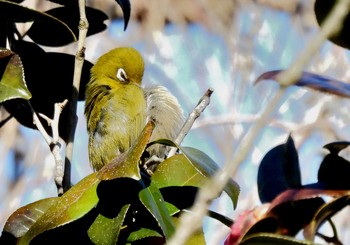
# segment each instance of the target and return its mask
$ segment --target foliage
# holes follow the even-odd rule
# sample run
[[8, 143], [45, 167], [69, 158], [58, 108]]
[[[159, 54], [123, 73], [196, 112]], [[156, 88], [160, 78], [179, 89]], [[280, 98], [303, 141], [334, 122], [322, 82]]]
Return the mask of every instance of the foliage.
[[[7, 220], [0, 240], [2, 244], [35, 244], [48, 243], [119, 244], [145, 242], [156, 244], [162, 244], [174, 233], [178, 218], [182, 211], [193, 205], [197, 191], [218, 168], [217, 164], [204, 153], [194, 148], [188, 147], [181, 148], [179, 153], [163, 161], [151, 176], [145, 169], [143, 164], [145, 149], [151, 144], [164, 144], [178, 147], [172, 142], [166, 139], [148, 144], [154, 126], [149, 122], [133, 147], [100, 170], [89, 175], [73, 186], [61, 196], [42, 199], [19, 208]], [[33, 122], [33, 113], [40, 113], [49, 117], [53, 117], [54, 103], [71, 98], [73, 93], [72, 84], [75, 56], [63, 53], [46, 52], [41, 46], [60, 47], [77, 41], [79, 21], [78, 1], [52, 0], [60, 6], [42, 12], [22, 6], [20, 1], [12, 1], [0, 0], [0, 48], [0, 69], [1, 79], [0, 83], [1, 95], [0, 102], [12, 117], [16, 118], [22, 125], [35, 129]], [[103, 22], [108, 18], [106, 14], [97, 9], [86, 7], [86, 13], [89, 24], [88, 36], [101, 32], [107, 27]], [[92, 64], [85, 60], [83, 67], [78, 99], [84, 101], [85, 86], [89, 79]], [[233, 207], [236, 208], [239, 191], [238, 185], [232, 179], [224, 190], [231, 198]], [[66, 141], [68, 135], [69, 111], [64, 110], [60, 119], [59, 135]], [[129, 22], [131, 6], [129, 0], [116, 0], [124, 14], [124, 30]], [[203, 231], [200, 231], [192, 237], [190, 242], [194, 244], [205, 244]], [[231, 220], [211, 210], [208, 215], [230, 226]], [[15, 24], [33, 22], [26, 32], [22, 35]], [[24, 37], [28, 37], [32, 40], [27, 42]], [[8, 42], [9, 48], [5, 48]], [[45, 127], [49, 133], [49, 127]]]
[[[175, 231], [181, 213], [193, 205], [198, 191], [218, 169], [218, 165], [204, 153], [192, 147], [180, 147], [165, 139], [149, 143], [154, 126], [149, 122], [132, 148], [112, 161], [99, 171], [89, 175], [73, 186], [61, 196], [42, 199], [19, 208], [7, 219], [0, 241], [4, 244], [75, 243], [92, 244], [112, 244], [141, 243], [164, 244]], [[243, 213], [233, 225], [230, 219], [210, 210], [207, 215], [233, 228], [225, 244], [314, 244], [316, 235], [328, 242], [340, 243], [336, 228], [331, 219], [341, 210], [348, 206], [350, 182], [346, 175], [350, 170], [350, 162], [339, 156], [339, 152], [349, 145], [348, 141], [332, 142], [324, 146], [329, 152], [320, 165], [317, 183], [302, 185], [298, 154], [291, 134], [285, 143], [272, 148], [262, 160], [259, 168], [257, 182], [261, 206]], [[40, 46], [58, 47], [77, 41], [79, 21], [78, 1], [52, 0], [58, 7], [42, 12], [22, 6], [20, 0], [14, 1], [0, 0], [0, 102], [12, 116], [25, 126], [36, 129], [33, 123], [33, 111], [52, 117], [55, 103], [71, 97], [73, 93], [72, 84], [75, 57], [70, 54], [47, 52]], [[348, 84], [332, 78], [304, 71], [295, 85], [312, 88], [339, 96], [350, 97], [350, 89]], [[152, 144], [162, 144], [179, 148], [178, 153], [160, 163], [152, 175], [145, 170], [143, 162], [145, 150]], [[88, 36], [101, 32], [106, 28], [104, 21], [108, 18], [106, 14], [96, 8], [86, 7], [89, 24]], [[84, 101], [85, 86], [89, 79], [89, 72], [92, 64], [86, 60], [83, 67], [78, 99]], [[224, 189], [231, 199], [234, 209], [237, 204], [240, 187], [231, 179]], [[69, 111], [64, 111], [61, 116], [59, 134], [65, 140], [68, 136]], [[131, 8], [129, 0], [116, 0], [124, 14], [124, 31], [127, 27]], [[315, 7], [317, 19], [321, 24], [328, 12], [329, 7], [324, 7], [321, 0], [316, 0]], [[343, 28], [338, 36], [330, 38], [337, 44], [349, 48], [348, 36]], [[275, 80], [282, 70], [265, 72], [256, 81]], [[320, 227], [328, 221], [333, 229], [334, 236], [330, 238], [320, 233]], [[190, 244], [205, 244], [203, 231], [199, 231], [191, 237]], [[33, 22], [25, 33], [21, 35], [15, 23], [26, 23]], [[296, 239], [296, 235], [303, 231], [305, 240]], [[24, 37], [29, 37], [32, 41], [26, 41]], [[328, 1], [333, 5], [335, 1]]]

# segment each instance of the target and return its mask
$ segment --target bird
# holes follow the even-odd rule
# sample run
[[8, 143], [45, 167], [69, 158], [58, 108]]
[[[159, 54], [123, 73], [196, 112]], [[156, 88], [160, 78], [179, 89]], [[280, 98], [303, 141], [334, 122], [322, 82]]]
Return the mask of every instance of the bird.
[[[144, 60], [139, 51], [132, 47], [117, 47], [100, 56], [90, 70], [90, 81], [86, 84], [84, 113], [86, 118], [88, 137], [88, 153], [90, 163], [94, 171], [97, 171], [121, 154], [127, 151], [133, 144], [149, 120], [153, 121], [155, 126], [151, 136], [150, 141], [162, 138], [174, 140], [180, 129], [184, 121], [184, 117], [182, 108], [176, 97], [170, 93], [166, 87], [159, 85], [153, 85], [146, 87], [142, 83], [145, 66]], [[164, 159], [169, 148], [156, 143], [147, 149], [148, 153]]]

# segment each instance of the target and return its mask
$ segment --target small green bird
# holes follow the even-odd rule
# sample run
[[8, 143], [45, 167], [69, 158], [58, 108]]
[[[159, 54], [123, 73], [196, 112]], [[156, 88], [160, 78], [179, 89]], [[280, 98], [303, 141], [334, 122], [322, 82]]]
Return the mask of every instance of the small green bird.
[[[136, 49], [128, 47], [122, 47], [113, 49], [100, 57], [91, 70], [91, 78], [86, 88], [85, 114], [87, 121], [87, 129], [89, 138], [88, 149], [90, 162], [94, 170], [97, 171], [116, 157], [130, 148], [145, 126], [147, 121], [152, 119], [155, 123], [155, 127], [150, 141], [160, 138], [167, 138], [173, 140], [178, 133], [184, 121], [183, 112], [176, 98], [163, 86], [155, 86], [143, 89], [141, 86], [144, 70], [144, 62], [142, 57]], [[149, 154], [164, 158], [167, 150], [164, 146], [154, 145], [149, 149]]]

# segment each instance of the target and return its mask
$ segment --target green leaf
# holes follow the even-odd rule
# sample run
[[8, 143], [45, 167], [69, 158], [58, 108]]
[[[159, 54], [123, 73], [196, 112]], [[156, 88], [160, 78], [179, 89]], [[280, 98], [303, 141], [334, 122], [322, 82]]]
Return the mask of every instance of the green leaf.
[[[20, 57], [16, 54], [11, 51], [6, 49], [0, 48], [0, 59], [1, 65], [5, 65], [5, 68], [1, 78], [0, 85], [0, 103], [9, 100], [13, 99], [20, 98], [27, 100], [31, 99], [31, 94], [28, 89], [24, 77], [23, 66]], [[2, 63], [5, 61], [6, 65]]]
[[260, 199], [262, 203], [271, 202], [275, 198], [281, 193], [286, 190], [290, 188], [295, 188], [297, 189], [301, 187], [301, 177], [299, 165], [298, 154], [291, 136], [289, 136], [286, 143], [278, 145], [272, 149], [265, 155], [260, 164], [258, 171], [258, 190]]
[[8, 219], [4, 227], [4, 231], [10, 233], [18, 238], [24, 235], [31, 227], [51, 206], [57, 202], [58, 197], [51, 198], [47, 198], [31, 203], [16, 210]]
[[140, 200], [142, 203], [153, 216], [157, 221], [164, 234], [166, 239], [169, 239], [174, 232], [175, 231], [175, 227], [171, 217], [166, 206], [163, 198], [159, 190], [159, 189], [152, 185], [140, 191], [139, 196]]
[[118, 215], [114, 218], [108, 218], [104, 216], [101, 214], [98, 215], [94, 222], [90, 227], [88, 230], [88, 233], [89, 237], [94, 244], [104, 245], [111, 244], [116, 244], [118, 240], [119, 235], [122, 228], [125, 217], [130, 206], [129, 204], [126, 204], [120, 211]]
[[18, 244], [27, 244], [35, 237], [45, 231], [47, 231], [71, 222], [80, 218], [90, 211], [98, 202], [98, 198], [96, 192], [96, 188], [100, 180], [96, 178], [96, 173], [94, 173], [89, 175], [72, 187], [65, 193], [57, 199], [56, 203], [47, 210], [32, 226], [24, 236], [19, 239]]
[[308, 241], [302, 241], [292, 237], [279, 235], [272, 233], [256, 233], [256, 234], [249, 236], [243, 240], [240, 244], [241, 245], [271, 245], [269, 244], [278, 245], [315, 245], [315, 243]]
[[330, 219], [338, 212], [346, 207], [350, 204], [350, 195], [346, 195], [331, 201], [325, 204], [320, 208], [318, 210], [309, 224], [304, 230], [304, 235], [306, 239], [313, 240], [320, 226], [326, 221]]
[[151, 229], [143, 228], [140, 229], [136, 231], [132, 232], [131, 232], [127, 240], [127, 241], [131, 243], [134, 242], [138, 241], [145, 238], [154, 237], [162, 238], [163, 236], [156, 231]]
[[183, 154], [177, 154], [165, 160], [159, 165], [154, 173], [151, 178], [153, 184], [159, 189], [164, 187], [175, 186], [191, 186], [202, 187], [206, 180], [206, 176], [202, 174], [199, 170], [195, 168], [189, 159]]
[[103, 180], [111, 180], [117, 178], [121, 178], [125, 177], [128, 178], [132, 178], [136, 180], [140, 180], [141, 178], [139, 164], [140, 159], [144, 151], [152, 133], [154, 125], [150, 120], [147, 124], [141, 133], [133, 146], [126, 152], [120, 155], [116, 158], [110, 163], [104, 166], [98, 173], [97, 177]]
[[[203, 174], [204, 176], [209, 177], [213, 176], [214, 173], [219, 170], [219, 166], [207, 155], [203, 152], [197, 149], [190, 147], [181, 147], [181, 149], [195, 167], [195, 168], [199, 170], [199, 172]], [[226, 185], [224, 189], [224, 190], [228, 195], [231, 199], [233, 204], [233, 208], [236, 208], [238, 200], [238, 198], [240, 190], [239, 185], [232, 179], [230, 179]]]

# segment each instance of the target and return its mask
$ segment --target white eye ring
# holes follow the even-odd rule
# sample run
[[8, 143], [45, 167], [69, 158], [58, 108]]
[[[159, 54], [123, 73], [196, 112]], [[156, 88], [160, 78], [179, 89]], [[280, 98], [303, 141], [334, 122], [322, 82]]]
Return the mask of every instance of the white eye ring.
[[119, 68], [117, 71], [116, 77], [121, 81], [124, 82], [128, 80], [128, 78], [124, 69], [123, 68]]

